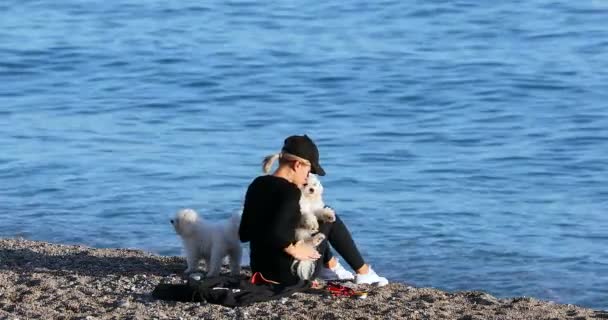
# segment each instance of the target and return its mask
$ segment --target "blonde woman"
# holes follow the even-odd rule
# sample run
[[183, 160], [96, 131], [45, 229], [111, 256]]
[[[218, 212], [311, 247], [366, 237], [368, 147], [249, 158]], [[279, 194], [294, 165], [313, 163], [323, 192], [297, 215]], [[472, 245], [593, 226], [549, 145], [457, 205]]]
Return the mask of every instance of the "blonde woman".
[[[278, 160], [278, 168], [271, 174], [257, 177], [249, 186], [246, 194], [243, 213], [239, 231], [240, 241], [250, 243], [250, 263], [252, 271], [261, 273], [266, 279], [287, 285], [294, 284], [300, 280], [293, 272], [291, 267], [295, 259], [300, 260], [316, 260], [315, 276], [327, 279], [354, 279], [356, 283], [384, 285], [388, 283], [387, 279], [377, 275], [371, 267], [364, 262], [348, 230], [337, 214], [334, 223], [319, 223], [319, 231], [327, 237], [316, 249], [302, 242], [295, 242], [295, 231], [301, 216], [299, 204], [301, 194], [300, 187], [306, 184], [309, 172], [323, 177], [325, 172], [319, 163], [319, 153], [316, 145], [308, 136], [291, 136], [285, 139], [283, 147], [279, 153], [266, 157], [264, 161], [264, 171], [269, 172], [273, 162]], [[336, 258], [332, 256], [329, 244], [340, 254], [356, 273], [354, 275], [342, 267]]]

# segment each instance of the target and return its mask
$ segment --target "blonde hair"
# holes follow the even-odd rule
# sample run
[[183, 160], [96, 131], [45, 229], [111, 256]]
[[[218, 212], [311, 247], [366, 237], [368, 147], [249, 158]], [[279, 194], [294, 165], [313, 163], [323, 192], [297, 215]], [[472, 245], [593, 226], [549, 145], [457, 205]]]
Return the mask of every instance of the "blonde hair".
[[310, 161], [301, 157], [289, 153], [283, 152], [276, 153], [266, 156], [262, 162], [262, 168], [264, 173], [269, 173], [271, 169], [273, 163], [278, 159], [280, 164], [286, 161], [299, 161], [304, 163], [310, 166]]

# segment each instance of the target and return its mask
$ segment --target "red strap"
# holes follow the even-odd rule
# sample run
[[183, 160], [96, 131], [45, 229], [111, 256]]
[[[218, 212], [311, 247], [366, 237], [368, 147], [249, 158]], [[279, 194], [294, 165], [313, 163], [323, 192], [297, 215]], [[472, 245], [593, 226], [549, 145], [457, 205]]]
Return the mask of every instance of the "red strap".
[[263, 277], [262, 273], [258, 272], [255, 272], [252, 276], [250, 280], [251, 283], [256, 285], [259, 284], [279, 284], [279, 282], [269, 280]]
[[327, 283], [327, 288], [332, 295], [335, 296], [349, 296], [349, 297], [354, 295], [357, 293], [352, 289], [342, 285], [335, 283]]

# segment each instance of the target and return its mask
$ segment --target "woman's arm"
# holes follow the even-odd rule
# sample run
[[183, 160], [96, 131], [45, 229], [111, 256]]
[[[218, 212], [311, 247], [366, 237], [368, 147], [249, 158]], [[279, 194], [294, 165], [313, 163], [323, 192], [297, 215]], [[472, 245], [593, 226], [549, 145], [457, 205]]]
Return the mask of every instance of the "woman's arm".
[[317, 250], [313, 247], [304, 243], [303, 241], [299, 241], [294, 244], [292, 242], [289, 246], [283, 249], [287, 254], [293, 257], [298, 260], [304, 261], [309, 260], [318, 260], [321, 256]]
[[270, 225], [270, 234], [268, 234], [268, 239], [270, 244], [279, 248], [283, 249], [288, 247], [295, 242], [295, 230], [299, 222], [301, 216], [299, 204], [300, 194], [299, 192], [293, 192], [289, 190], [282, 195], [282, 200], [279, 206], [279, 210], [273, 218], [273, 221], [269, 221]]
[[244, 243], [249, 241], [251, 240], [250, 223], [251, 217], [250, 219], [251, 213], [245, 208], [243, 209], [243, 213], [241, 217], [241, 221], [239, 227], [239, 237], [240, 241]]
[[251, 207], [251, 200], [253, 196], [252, 193], [253, 193], [251, 185], [250, 185], [246, 193], [243, 210], [241, 217], [241, 221], [239, 227], [239, 237], [241, 242], [247, 242], [251, 240], [252, 236], [252, 229], [254, 228], [253, 224], [254, 218], [254, 213]]
[[299, 202], [301, 195], [300, 191], [291, 193], [285, 197], [285, 200], [281, 206], [277, 216], [276, 222], [273, 228], [273, 237], [272, 244], [276, 243], [284, 252], [298, 260], [314, 260], [319, 259], [320, 255], [315, 248], [301, 241], [295, 242], [295, 231], [301, 219], [301, 215]]

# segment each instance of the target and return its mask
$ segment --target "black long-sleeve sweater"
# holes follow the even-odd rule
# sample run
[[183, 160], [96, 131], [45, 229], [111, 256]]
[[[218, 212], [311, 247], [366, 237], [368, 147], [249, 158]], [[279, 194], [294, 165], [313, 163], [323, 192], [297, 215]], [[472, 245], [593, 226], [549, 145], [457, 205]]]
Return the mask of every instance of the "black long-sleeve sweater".
[[291, 266], [294, 259], [284, 252], [285, 248], [295, 242], [295, 230], [301, 216], [299, 203], [301, 192], [294, 184], [282, 178], [269, 175], [257, 177], [250, 185], [246, 193], [243, 213], [239, 230], [239, 234], [241, 242], [250, 242], [250, 264], [253, 272], [261, 272], [265, 278], [287, 285], [295, 283], [299, 280], [291, 271]]

